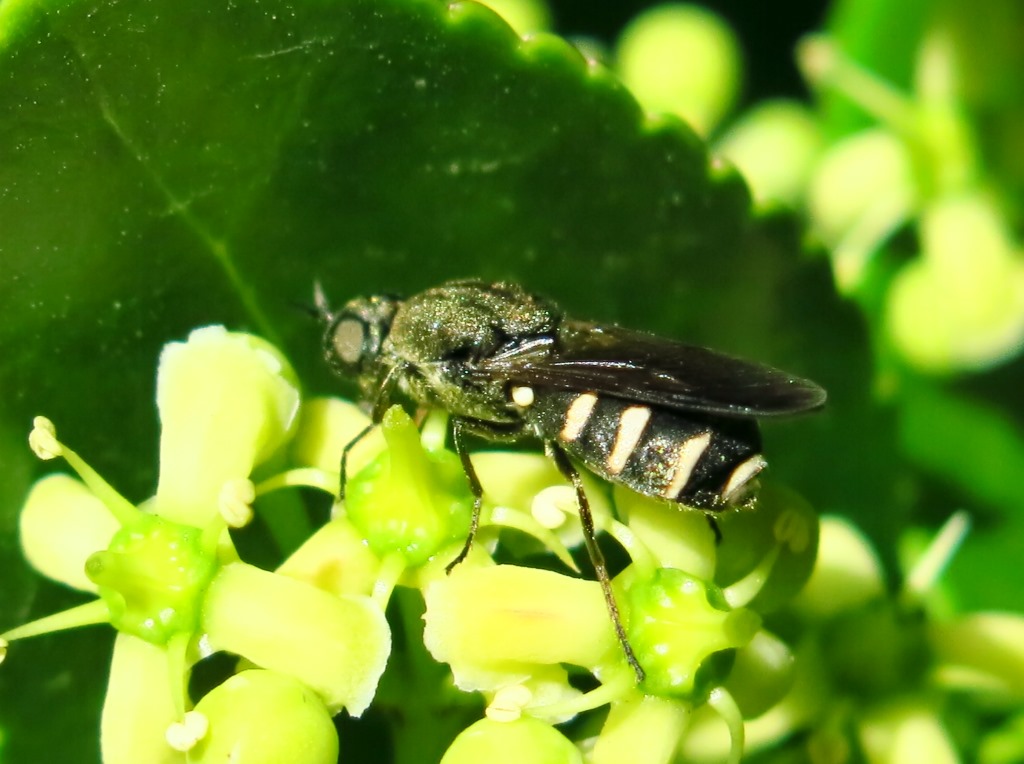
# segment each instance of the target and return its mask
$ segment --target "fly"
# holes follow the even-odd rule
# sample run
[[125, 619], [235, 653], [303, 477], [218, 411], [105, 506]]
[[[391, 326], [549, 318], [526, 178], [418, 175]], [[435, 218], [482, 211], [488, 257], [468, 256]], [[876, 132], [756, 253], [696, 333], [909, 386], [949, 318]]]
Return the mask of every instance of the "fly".
[[[644, 333], [567, 318], [555, 304], [514, 284], [464, 280], [449, 282], [406, 299], [384, 296], [355, 299], [333, 313], [318, 287], [316, 296], [317, 312], [325, 325], [324, 354], [332, 369], [359, 382], [364, 400], [373, 405], [373, 423], [378, 423], [396, 391], [422, 406], [449, 411], [453, 440], [474, 497], [471, 528], [462, 551], [448, 567], [449, 571], [467, 556], [479, 526], [483, 490], [464, 445], [467, 432], [497, 442], [536, 437], [575, 490], [587, 548], [624, 653], [640, 682], [645, 676], [625, 634], [584, 489], [573, 459], [595, 474], [647, 496], [710, 512], [753, 505], [758, 475], [765, 468], [757, 418], [808, 411], [823, 406], [827, 394], [817, 384], [770, 367]], [[348, 452], [373, 424], [346, 446], [341, 459], [342, 489]]]

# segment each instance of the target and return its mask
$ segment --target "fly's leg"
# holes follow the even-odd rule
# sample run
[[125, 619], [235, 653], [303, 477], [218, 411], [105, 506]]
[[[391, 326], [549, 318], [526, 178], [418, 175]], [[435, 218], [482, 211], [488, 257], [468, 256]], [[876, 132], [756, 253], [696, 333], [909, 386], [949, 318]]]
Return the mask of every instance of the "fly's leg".
[[705, 517], [708, 524], [714, 535], [715, 545], [718, 546], [722, 543], [723, 538], [721, 529], [714, 515], [705, 512]]
[[562, 475], [571, 481], [576, 493], [583, 533], [587, 550], [603, 593], [616, 635], [627, 661], [634, 671], [638, 683], [644, 682], [645, 672], [636, 657], [626, 635], [619, 609], [614, 597], [604, 557], [597, 543], [593, 518], [579, 473], [561, 448], [552, 441], [545, 441], [545, 450], [555, 463]]
[[345, 498], [345, 490], [347, 479], [347, 463], [350, 452], [361, 441], [381, 422], [390, 402], [392, 389], [400, 374], [404, 371], [404, 367], [396, 365], [390, 368], [380, 385], [371, 413], [371, 423], [367, 425], [353, 438], [344, 447], [340, 458], [338, 503], [343, 503]]
[[474, 500], [469, 531], [462, 549], [453, 561], [446, 566], [446, 572], [449, 573], [468, 556], [478, 531], [482, 506], [483, 489], [463, 442], [463, 420], [456, 418], [452, 418], [452, 440], [454, 448], [459, 457], [464, 471], [467, 477]]
[[340, 482], [338, 494], [338, 503], [344, 503], [345, 495], [348, 457], [352, 449], [368, 435], [377, 425], [374, 421], [364, 427], [359, 433], [344, 446], [340, 460]]

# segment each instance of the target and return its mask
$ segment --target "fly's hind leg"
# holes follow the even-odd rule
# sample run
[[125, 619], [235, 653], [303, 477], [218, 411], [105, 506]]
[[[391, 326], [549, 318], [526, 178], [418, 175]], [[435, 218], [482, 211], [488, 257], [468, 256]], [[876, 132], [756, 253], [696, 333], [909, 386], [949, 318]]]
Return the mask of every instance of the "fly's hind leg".
[[563, 450], [554, 441], [545, 441], [545, 450], [555, 463], [562, 475], [571, 481], [576, 493], [583, 533], [587, 550], [603, 593], [616, 635], [627, 661], [634, 671], [638, 683], [644, 682], [645, 672], [635, 655], [627, 637], [618, 606], [615, 599], [603, 553], [597, 543], [594, 522], [580, 475]]
[[723, 538], [721, 529], [715, 516], [709, 513], [705, 513], [706, 520], [714, 536], [715, 544], [717, 546], [721, 545]]
[[[612, 588], [604, 557], [597, 543], [594, 522], [580, 476], [562, 449], [552, 441], [545, 441], [545, 450], [563, 475], [572, 483], [576, 493], [587, 549], [601, 587], [617, 638], [638, 682], [643, 682], [645, 673], [634, 653], [626, 634]], [[515, 437], [516, 432], [512, 430], [493, 430], [484, 423], [458, 418], [452, 418], [452, 441], [467, 477], [474, 500], [469, 532], [462, 550], [446, 568], [448, 574], [467, 557], [479, 529], [483, 492], [482, 487], [464, 444], [463, 436], [467, 425], [486, 430], [496, 438]]]

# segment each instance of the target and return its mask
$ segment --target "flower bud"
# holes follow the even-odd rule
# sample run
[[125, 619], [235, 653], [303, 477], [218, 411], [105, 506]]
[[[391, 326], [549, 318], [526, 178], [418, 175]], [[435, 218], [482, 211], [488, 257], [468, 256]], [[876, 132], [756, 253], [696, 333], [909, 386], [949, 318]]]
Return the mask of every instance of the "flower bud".
[[338, 737], [330, 714], [317, 694], [292, 677], [272, 671], [260, 670], [247, 670], [231, 677], [203, 697], [194, 710], [206, 717], [209, 727], [207, 734], [187, 753], [190, 764], [218, 764], [229, 761], [233, 764], [276, 764], [283, 761], [293, 764], [335, 764], [338, 756]]
[[716, 144], [716, 152], [735, 164], [747, 181], [758, 204], [782, 203], [794, 206], [799, 203], [806, 191], [815, 163], [825, 146], [822, 128], [807, 107], [795, 102], [779, 100], [766, 102], [745, 113]]
[[590, 761], [594, 764], [617, 764], [638, 760], [638, 751], [642, 750], [644, 764], [667, 764], [676, 760], [675, 754], [689, 721], [690, 711], [688, 704], [667, 698], [636, 694], [625, 700], [612, 704], [600, 735], [596, 739]]
[[924, 371], [939, 372], [987, 368], [1019, 353], [1024, 342], [1024, 262], [1016, 251], [1012, 235], [993, 201], [980, 194], [964, 194], [932, 203], [925, 212], [921, 220], [922, 257], [906, 265], [896, 277], [889, 292], [886, 309], [886, 326], [892, 342], [910, 363]]
[[734, 33], [727, 23], [714, 13], [695, 5], [672, 3], [652, 8], [634, 18], [621, 34], [617, 49], [618, 70], [623, 82], [630, 88], [647, 111], [676, 114], [691, 123], [697, 132], [705, 135], [713, 129], [732, 106], [740, 88], [742, 62], [740, 50]]
[[441, 760], [441, 764], [521, 764], [528, 761], [532, 764], [583, 764], [582, 755], [575, 745], [551, 725], [534, 718], [523, 716], [514, 721], [506, 722], [483, 719], [470, 726], [457, 737]]

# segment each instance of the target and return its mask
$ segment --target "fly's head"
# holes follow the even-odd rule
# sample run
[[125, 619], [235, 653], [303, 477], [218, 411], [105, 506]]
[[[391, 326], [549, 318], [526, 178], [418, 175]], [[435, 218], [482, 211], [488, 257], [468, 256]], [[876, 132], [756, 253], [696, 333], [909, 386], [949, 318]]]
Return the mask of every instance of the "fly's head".
[[323, 343], [324, 356], [328, 364], [335, 372], [344, 377], [357, 380], [365, 391], [376, 386], [382, 347], [390, 331], [392, 321], [401, 301], [392, 296], [377, 296], [353, 299], [338, 311], [331, 311], [321, 290], [317, 287], [316, 298], [316, 310], [324, 326]]

